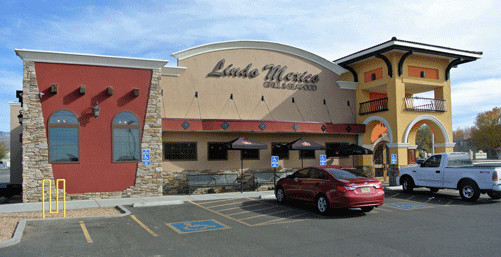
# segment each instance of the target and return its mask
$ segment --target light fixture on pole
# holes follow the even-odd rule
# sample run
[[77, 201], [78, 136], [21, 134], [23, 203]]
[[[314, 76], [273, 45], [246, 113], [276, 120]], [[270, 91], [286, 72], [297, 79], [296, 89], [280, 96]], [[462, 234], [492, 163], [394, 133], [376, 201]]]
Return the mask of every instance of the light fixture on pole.
[[98, 103], [97, 101], [93, 107], [93, 114], [95, 118], [98, 118], [100, 113], [101, 109], [98, 105]]

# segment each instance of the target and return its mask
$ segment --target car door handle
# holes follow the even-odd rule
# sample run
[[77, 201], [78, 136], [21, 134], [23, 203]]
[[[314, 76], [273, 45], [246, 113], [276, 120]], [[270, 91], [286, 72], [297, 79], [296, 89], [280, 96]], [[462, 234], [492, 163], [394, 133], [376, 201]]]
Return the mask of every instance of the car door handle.
[[440, 170], [437, 170], [436, 173], [440, 173]]

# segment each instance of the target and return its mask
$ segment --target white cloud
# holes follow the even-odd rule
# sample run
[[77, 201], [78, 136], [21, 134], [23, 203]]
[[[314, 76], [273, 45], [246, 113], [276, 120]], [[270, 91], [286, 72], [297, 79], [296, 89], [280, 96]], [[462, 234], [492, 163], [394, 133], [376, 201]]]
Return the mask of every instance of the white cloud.
[[483, 112], [490, 110], [495, 107], [501, 107], [501, 103], [500, 99], [501, 93], [501, 78], [496, 78], [470, 82], [465, 82], [451, 85], [452, 89], [452, 104], [453, 126], [455, 129], [459, 127], [465, 128], [473, 126], [477, 114]]

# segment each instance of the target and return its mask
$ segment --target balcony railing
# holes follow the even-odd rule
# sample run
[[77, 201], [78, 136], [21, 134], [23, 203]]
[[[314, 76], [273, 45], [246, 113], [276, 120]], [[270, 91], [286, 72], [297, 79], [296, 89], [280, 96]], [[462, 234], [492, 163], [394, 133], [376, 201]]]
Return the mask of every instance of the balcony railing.
[[444, 112], [446, 111], [445, 106], [445, 100], [439, 99], [426, 98], [414, 97], [405, 97], [405, 110], [418, 111], [425, 111]]
[[359, 115], [361, 115], [379, 112], [388, 110], [388, 98], [381, 98], [383, 99], [379, 99], [360, 103]]

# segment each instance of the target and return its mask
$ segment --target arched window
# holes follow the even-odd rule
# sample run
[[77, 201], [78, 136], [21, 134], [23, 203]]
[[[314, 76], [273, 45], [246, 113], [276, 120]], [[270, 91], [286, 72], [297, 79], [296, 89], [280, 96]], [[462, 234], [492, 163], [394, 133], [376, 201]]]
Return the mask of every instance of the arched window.
[[139, 120], [136, 115], [130, 112], [122, 112], [115, 116], [112, 123], [113, 143], [113, 161], [118, 162], [130, 162], [128, 161], [136, 162], [140, 161], [140, 127]]
[[70, 111], [66, 110], [61, 110], [52, 114], [49, 120], [48, 126], [49, 128], [49, 158], [51, 163], [64, 162], [62, 163], [73, 162], [79, 162], [79, 122], [77, 116]]

